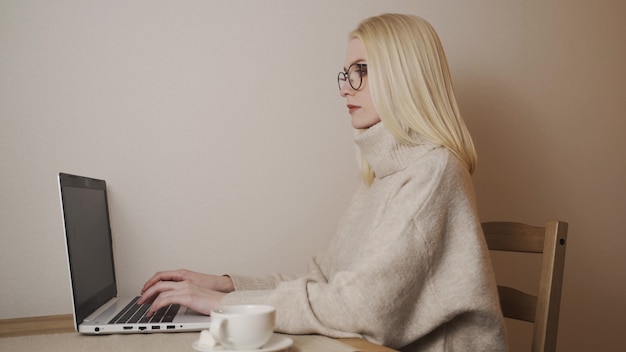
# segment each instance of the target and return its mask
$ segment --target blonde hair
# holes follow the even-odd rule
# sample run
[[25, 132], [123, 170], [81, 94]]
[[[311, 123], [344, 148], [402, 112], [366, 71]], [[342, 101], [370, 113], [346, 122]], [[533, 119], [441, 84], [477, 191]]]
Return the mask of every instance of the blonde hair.
[[[474, 172], [477, 157], [472, 139], [458, 108], [453, 90], [450, 73], [443, 47], [433, 27], [425, 20], [417, 16], [398, 14], [386, 14], [365, 19], [350, 35], [350, 39], [357, 38], [363, 42], [366, 51], [368, 68], [368, 83], [374, 105], [383, 124], [401, 143], [412, 145], [422, 144], [424, 139], [447, 148], [464, 163], [470, 173]], [[369, 184], [373, 181], [375, 175], [367, 163], [362, 157], [362, 175], [365, 182]]]

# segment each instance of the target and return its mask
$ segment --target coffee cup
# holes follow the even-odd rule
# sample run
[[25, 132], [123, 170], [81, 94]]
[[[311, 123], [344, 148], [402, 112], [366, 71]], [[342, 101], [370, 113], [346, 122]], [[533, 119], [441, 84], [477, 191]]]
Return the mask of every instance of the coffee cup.
[[260, 348], [269, 341], [272, 336], [275, 325], [275, 317], [276, 311], [275, 307], [266, 305], [224, 305], [211, 310], [211, 316], [210, 335], [221, 345], [227, 348], [237, 350], [247, 350]]

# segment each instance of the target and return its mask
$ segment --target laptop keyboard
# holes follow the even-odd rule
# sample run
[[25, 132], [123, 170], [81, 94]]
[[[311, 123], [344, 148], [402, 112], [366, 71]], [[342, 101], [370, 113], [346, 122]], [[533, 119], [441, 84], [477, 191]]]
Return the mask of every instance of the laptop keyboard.
[[109, 324], [143, 323], [172, 322], [177, 313], [180, 308], [180, 305], [174, 304], [161, 308], [151, 317], [144, 316], [146, 313], [150, 306], [150, 304], [137, 304], [138, 296], [133, 299], [127, 306], [110, 321]]

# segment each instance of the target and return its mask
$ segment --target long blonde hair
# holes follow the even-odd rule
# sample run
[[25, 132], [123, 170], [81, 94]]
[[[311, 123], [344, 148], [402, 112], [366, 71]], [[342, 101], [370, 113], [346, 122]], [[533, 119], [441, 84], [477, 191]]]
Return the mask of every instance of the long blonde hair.
[[[350, 39], [357, 38], [363, 42], [366, 50], [368, 69], [368, 83], [374, 104], [384, 126], [402, 143], [413, 145], [421, 144], [420, 137], [447, 148], [464, 163], [471, 174], [475, 170], [477, 156], [473, 141], [460, 113], [455, 98], [448, 63], [440, 40], [433, 27], [425, 20], [417, 16], [398, 14], [386, 14], [365, 19], [350, 35]], [[364, 180], [368, 184], [373, 181], [375, 175], [367, 163], [362, 161], [362, 172]]]

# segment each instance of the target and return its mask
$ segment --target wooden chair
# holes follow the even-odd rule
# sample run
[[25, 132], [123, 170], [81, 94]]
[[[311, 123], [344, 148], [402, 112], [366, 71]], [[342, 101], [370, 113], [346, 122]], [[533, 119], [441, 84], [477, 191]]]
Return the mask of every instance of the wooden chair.
[[548, 221], [545, 227], [539, 227], [513, 222], [489, 222], [481, 223], [489, 250], [534, 253], [542, 253], [542, 260], [538, 296], [531, 295], [510, 287], [498, 285], [498, 289], [502, 311], [505, 317], [534, 323], [532, 346], [532, 352], [555, 351], [556, 345], [561, 293], [568, 226], [567, 222], [555, 221]]

